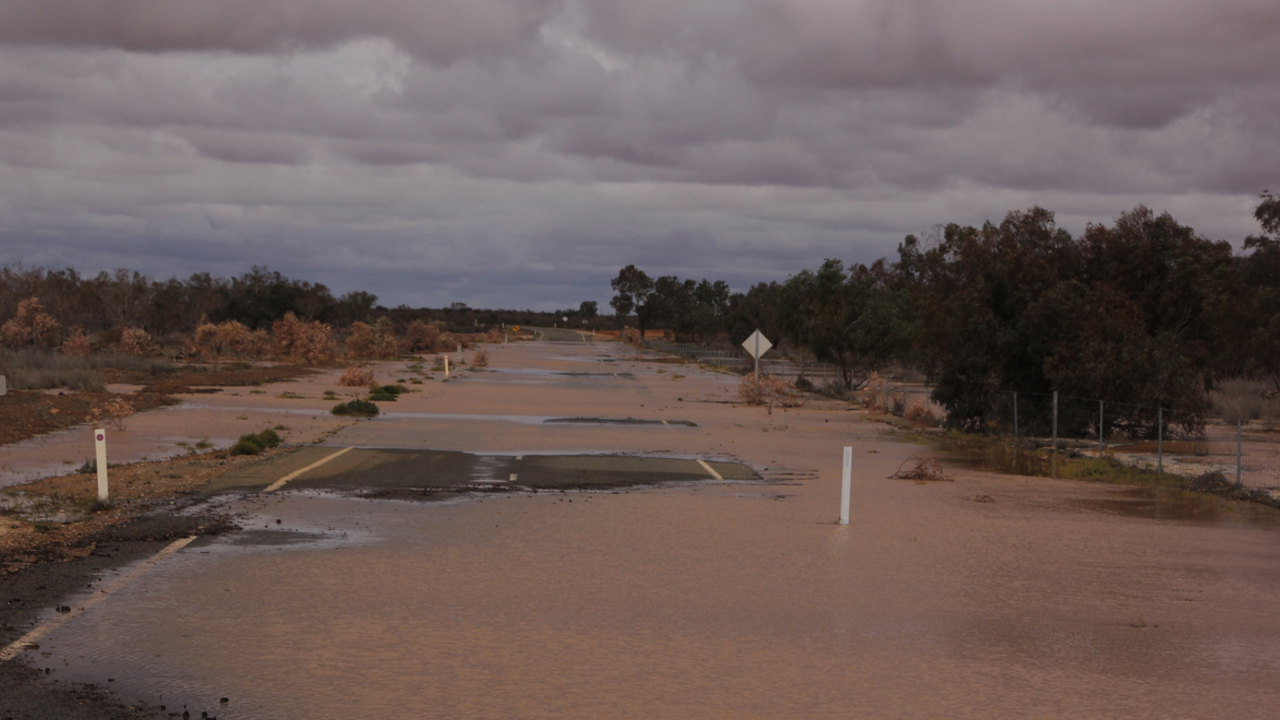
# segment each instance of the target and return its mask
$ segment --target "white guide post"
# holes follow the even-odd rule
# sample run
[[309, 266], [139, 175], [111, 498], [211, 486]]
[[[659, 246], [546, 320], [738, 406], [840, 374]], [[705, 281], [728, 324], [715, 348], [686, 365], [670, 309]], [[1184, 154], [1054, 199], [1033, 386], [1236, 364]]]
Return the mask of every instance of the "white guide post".
[[849, 521], [851, 494], [851, 482], [852, 448], [847, 446], [843, 448], [842, 481], [841, 510], [839, 524], [843, 525], [847, 525]]
[[98, 497], [100, 501], [105, 502], [109, 500], [106, 445], [104, 429], [94, 429], [97, 471]]
[[446, 380], [449, 376], [449, 358], [446, 354], [444, 357], [443, 355], [444, 363], [444, 373]]

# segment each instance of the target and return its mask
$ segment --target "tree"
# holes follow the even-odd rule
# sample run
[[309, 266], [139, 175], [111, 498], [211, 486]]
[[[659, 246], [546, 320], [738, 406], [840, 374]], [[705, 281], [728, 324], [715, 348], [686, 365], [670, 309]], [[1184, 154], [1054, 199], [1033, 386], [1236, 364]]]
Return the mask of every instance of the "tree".
[[654, 289], [654, 281], [632, 264], [620, 269], [619, 275], [611, 281], [611, 286], [616, 294], [610, 302], [617, 315], [620, 327], [624, 324], [627, 317], [634, 310], [637, 314], [637, 319], [642, 338], [646, 325], [642, 310]]
[[578, 314], [584, 319], [589, 320], [598, 316], [598, 301], [584, 301], [579, 305]]
[[1280, 235], [1280, 195], [1273, 194], [1265, 190], [1260, 196], [1261, 201], [1255, 210], [1254, 216], [1261, 225], [1264, 231], [1273, 236]]

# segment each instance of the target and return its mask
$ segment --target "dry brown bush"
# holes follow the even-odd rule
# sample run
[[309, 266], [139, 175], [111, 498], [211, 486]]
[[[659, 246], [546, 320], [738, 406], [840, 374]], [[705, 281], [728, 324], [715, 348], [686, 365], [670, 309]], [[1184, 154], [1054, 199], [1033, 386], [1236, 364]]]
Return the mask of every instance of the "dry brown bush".
[[489, 363], [489, 356], [487, 352], [483, 350], [475, 352], [470, 362], [470, 363], [473, 368], [480, 368], [487, 367]]
[[639, 347], [643, 346], [643, 340], [638, 330], [633, 328], [627, 327], [622, 332], [620, 338], [623, 343]]
[[231, 320], [219, 324], [205, 323], [197, 327], [194, 344], [195, 353], [203, 357], [231, 356], [236, 357], [259, 357], [266, 353], [269, 343], [266, 333], [261, 330], [251, 331], [248, 327], [237, 321]]
[[775, 404], [784, 407], [796, 407], [803, 404], [803, 397], [786, 381], [771, 375], [761, 374], [758, 378], [753, 374], [743, 375], [737, 389], [737, 396], [739, 400], [751, 405], [768, 405], [771, 409]]
[[371, 367], [366, 366], [354, 365], [346, 368], [338, 380], [338, 385], [346, 387], [366, 387], [374, 384], [374, 375]]
[[332, 329], [329, 325], [316, 321], [303, 321], [290, 312], [281, 319], [274, 322], [272, 328], [272, 348], [275, 355], [281, 359], [312, 364], [325, 364], [333, 361], [335, 352], [332, 341]]
[[446, 352], [452, 352], [460, 349], [468, 349], [472, 346], [469, 341], [462, 337], [452, 333], [444, 332], [439, 337], [437, 345], [439, 351]]
[[440, 325], [434, 322], [428, 323], [418, 320], [414, 320], [407, 325], [406, 332], [408, 343], [408, 350], [412, 352], [433, 352], [437, 350], [437, 344], [441, 335]]
[[352, 323], [346, 342], [346, 354], [353, 358], [370, 358], [375, 357], [374, 342], [374, 337], [372, 328], [364, 322], [357, 321]]
[[349, 357], [360, 358], [391, 359], [399, 355], [400, 347], [395, 336], [393, 326], [389, 318], [381, 317], [372, 326], [358, 321], [352, 323], [346, 343], [346, 352]]
[[925, 403], [918, 402], [909, 404], [903, 416], [908, 420], [932, 427], [937, 427], [942, 424], [943, 416]]
[[916, 460], [916, 465], [910, 470], [905, 470], [901, 468], [890, 477], [894, 479], [908, 479], [920, 482], [950, 482], [955, 481], [953, 477], [945, 473], [942, 467], [938, 461], [931, 459], [909, 458], [903, 465], [912, 460]]
[[132, 327], [125, 327], [122, 332], [120, 341], [117, 345], [117, 351], [124, 354], [140, 357], [149, 357], [158, 354], [159, 348], [148, 333], [140, 328]]
[[890, 388], [888, 379], [873, 371], [869, 375], [864, 389], [865, 395], [863, 406], [872, 412], [892, 414], [898, 416], [903, 416], [907, 410], [906, 395], [900, 388]]
[[68, 355], [89, 355], [92, 351], [92, 346], [90, 341], [81, 328], [75, 327], [70, 337], [61, 344], [61, 353]]
[[61, 330], [61, 325], [49, 314], [44, 309], [38, 298], [34, 296], [20, 302], [14, 316], [0, 327], [0, 343], [10, 347], [21, 347], [30, 345], [45, 346], [55, 344], [57, 336]]
[[108, 424], [114, 429], [121, 431], [125, 430], [124, 420], [135, 412], [133, 407], [125, 398], [114, 397], [102, 404], [93, 408], [90, 414], [92, 419], [96, 423]]

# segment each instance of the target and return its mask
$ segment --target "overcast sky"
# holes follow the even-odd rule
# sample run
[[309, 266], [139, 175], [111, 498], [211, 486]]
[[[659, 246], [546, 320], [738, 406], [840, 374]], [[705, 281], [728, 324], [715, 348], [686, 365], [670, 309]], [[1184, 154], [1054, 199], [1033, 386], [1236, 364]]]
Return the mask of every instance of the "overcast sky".
[[737, 290], [816, 266], [827, 256], [860, 263], [892, 255], [903, 236], [950, 222], [977, 224], [1035, 204], [1050, 209], [1073, 234], [1143, 203], [1213, 238], [1239, 242], [1259, 229], [1250, 215], [1261, 190], [1280, 188], [1280, 2], [1258, 0], [485, 0], [0, 0], [0, 261], [95, 271], [123, 266], [163, 278], [207, 271], [229, 277], [258, 264], [344, 292], [364, 288], [388, 305], [558, 308], [610, 297], [608, 282], [627, 263], [658, 275], [727, 280]]

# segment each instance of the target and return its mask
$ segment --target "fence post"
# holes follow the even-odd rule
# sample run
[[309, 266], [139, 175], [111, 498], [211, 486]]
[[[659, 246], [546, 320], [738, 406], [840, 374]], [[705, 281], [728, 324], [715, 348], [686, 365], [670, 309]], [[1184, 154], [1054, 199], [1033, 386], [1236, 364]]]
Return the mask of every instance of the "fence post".
[[1158, 465], [1157, 469], [1158, 473], [1163, 474], [1163, 416], [1162, 407], [1158, 407]]
[[843, 525], [847, 525], [849, 521], [851, 488], [852, 447], [847, 446], [843, 449], [842, 472], [842, 484], [841, 511], [839, 524]]
[[1014, 444], [1016, 448], [1019, 433], [1018, 401], [1018, 395], [1017, 391], [1013, 391], [1013, 412]]
[[1101, 458], [1104, 451], [1104, 401], [1099, 399], [1099, 426], [1098, 430], [1099, 440], [1099, 457]]
[[1051, 476], [1056, 478], [1057, 454], [1058, 424], [1058, 391], [1053, 391], [1052, 422], [1052, 445], [1051, 468]]
[[1236, 488], [1239, 489], [1242, 487], [1242, 420], [1238, 418], [1237, 423], [1237, 442], [1236, 465]]

